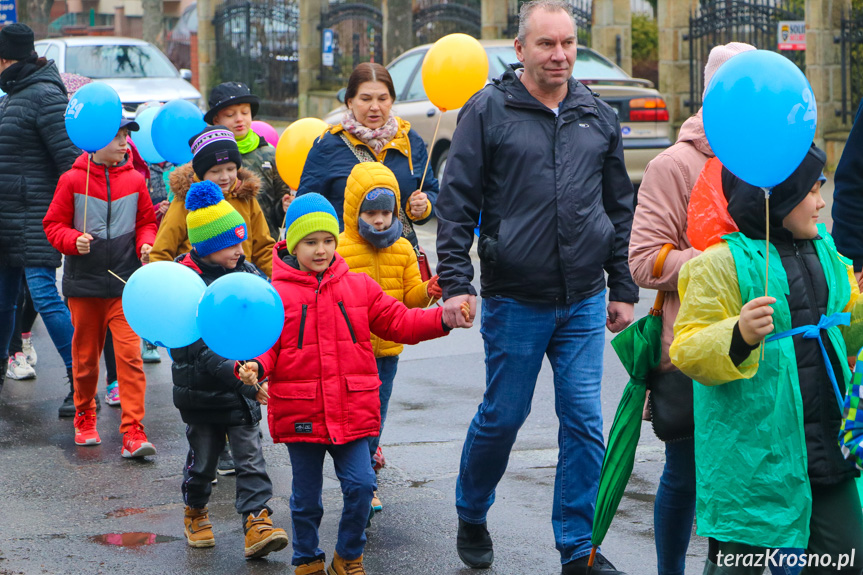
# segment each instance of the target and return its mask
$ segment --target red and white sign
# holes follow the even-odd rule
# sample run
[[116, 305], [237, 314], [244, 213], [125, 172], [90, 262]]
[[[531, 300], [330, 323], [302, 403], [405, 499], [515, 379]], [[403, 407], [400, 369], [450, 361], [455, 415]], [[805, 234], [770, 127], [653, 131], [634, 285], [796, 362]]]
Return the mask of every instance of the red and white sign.
[[805, 21], [780, 21], [778, 24], [778, 32], [777, 37], [779, 50], [806, 50], [806, 30]]

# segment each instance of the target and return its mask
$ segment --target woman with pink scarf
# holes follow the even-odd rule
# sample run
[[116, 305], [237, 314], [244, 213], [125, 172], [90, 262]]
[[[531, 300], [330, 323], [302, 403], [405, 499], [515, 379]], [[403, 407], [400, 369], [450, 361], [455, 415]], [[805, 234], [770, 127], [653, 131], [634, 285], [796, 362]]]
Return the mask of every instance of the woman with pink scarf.
[[356, 67], [348, 81], [345, 97], [347, 109], [340, 123], [329, 128], [315, 143], [306, 160], [297, 195], [314, 192], [324, 195], [336, 209], [342, 230], [344, 194], [347, 178], [354, 166], [360, 161], [379, 161], [392, 170], [398, 181], [402, 203], [400, 214], [404, 230], [403, 234], [416, 249], [418, 242], [412, 225], [422, 225], [432, 217], [439, 187], [430, 165], [421, 190], [420, 185], [427, 161], [426, 147], [420, 136], [410, 127], [410, 123], [392, 114], [391, 109], [396, 97], [394, 86], [388, 71], [381, 64], [363, 63]]

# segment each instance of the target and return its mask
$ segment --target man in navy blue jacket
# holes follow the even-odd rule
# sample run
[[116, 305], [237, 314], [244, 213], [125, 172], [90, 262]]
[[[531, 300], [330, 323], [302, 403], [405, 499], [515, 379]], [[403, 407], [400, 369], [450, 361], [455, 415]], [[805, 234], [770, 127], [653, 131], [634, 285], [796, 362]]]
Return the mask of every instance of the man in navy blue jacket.
[[832, 212], [834, 223], [832, 234], [839, 252], [853, 260], [855, 273], [859, 282], [863, 268], [863, 118], [863, 100], [861, 100], [853, 126], [835, 174], [834, 202]]

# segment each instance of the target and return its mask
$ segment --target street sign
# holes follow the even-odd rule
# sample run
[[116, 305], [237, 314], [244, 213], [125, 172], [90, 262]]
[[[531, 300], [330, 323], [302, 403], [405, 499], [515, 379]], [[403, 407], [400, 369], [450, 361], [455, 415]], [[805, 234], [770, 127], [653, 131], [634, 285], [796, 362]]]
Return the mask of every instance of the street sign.
[[17, 22], [16, 5], [15, 0], [0, 0], [0, 26]]
[[322, 65], [331, 67], [334, 66], [334, 34], [333, 29], [327, 28], [323, 29], [322, 42]]
[[806, 50], [806, 30], [805, 21], [780, 21], [778, 24], [778, 32], [777, 37], [779, 50]]

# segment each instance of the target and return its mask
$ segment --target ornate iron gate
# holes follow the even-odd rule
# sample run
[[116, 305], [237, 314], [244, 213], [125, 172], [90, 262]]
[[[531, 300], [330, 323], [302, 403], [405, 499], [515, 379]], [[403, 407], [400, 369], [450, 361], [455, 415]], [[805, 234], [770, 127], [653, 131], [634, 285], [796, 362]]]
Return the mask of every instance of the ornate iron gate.
[[413, 27], [416, 45], [434, 42], [447, 34], [456, 33], [464, 33], [477, 38], [481, 37], [481, 0], [458, 0], [451, 2], [444, 0], [419, 0], [415, 3], [413, 17]]
[[220, 81], [243, 81], [261, 100], [261, 114], [289, 118], [297, 118], [298, 77], [298, 44], [299, 40], [298, 23], [299, 9], [295, 0], [265, 0], [261, 2], [248, 2], [230, 1], [218, 8], [214, 19], [217, 59]]
[[[570, 2], [577, 27], [577, 33], [578, 43], [589, 47], [591, 43], [592, 11], [592, 0], [570, 0]], [[508, 20], [508, 26], [504, 33], [504, 37], [515, 38], [518, 31], [518, 13], [525, 0], [518, 0], [516, 7], [515, 13], [509, 15]]]
[[840, 35], [835, 40], [841, 44], [841, 57], [842, 75], [841, 79], [842, 99], [842, 109], [841, 113], [843, 124], [854, 120], [854, 115], [863, 97], [863, 1], [859, 7], [853, 7], [849, 13], [843, 13]]
[[383, 14], [376, 2], [369, 1], [361, 3], [352, 3], [330, 2], [327, 11], [322, 12], [320, 30], [333, 29], [333, 61], [330, 67], [323, 61], [319, 78], [324, 89], [339, 89], [345, 87], [352, 71], [358, 63], [370, 61], [382, 63], [383, 55], [382, 28]]
[[[690, 14], [689, 33], [683, 38], [689, 42], [690, 52], [690, 98], [684, 103], [690, 107], [690, 113], [695, 113], [701, 106], [703, 89], [703, 69], [710, 51], [714, 46], [734, 41], [749, 43], [758, 48], [777, 51], [778, 46], [777, 37], [779, 20], [805, 20], [804, 0], [702, 0], [698, 11]], [[801, 69], [805, 70], [805, 51], [782, 51], [781, 53], [797, 64]]]

